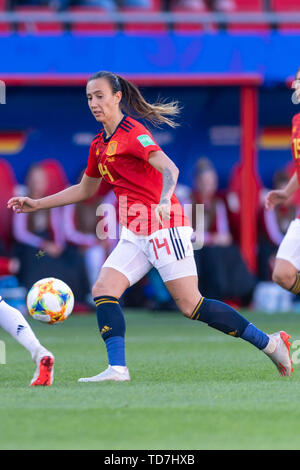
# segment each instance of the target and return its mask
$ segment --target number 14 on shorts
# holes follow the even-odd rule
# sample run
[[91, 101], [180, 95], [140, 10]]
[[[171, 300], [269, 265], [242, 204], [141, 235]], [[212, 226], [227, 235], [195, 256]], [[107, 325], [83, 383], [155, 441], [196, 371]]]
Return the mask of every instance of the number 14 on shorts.
[[163, 242], [160, 242], [158, 238], [155, 237], [154, 239], [150, 239], [149, 242], [152, 244], [155, 256], [155, 257], [158, 261], [159, 257], [158, 250], [164, 247], [165, 247], [168, 255], [172, 254], [171, 253], [168, 242], [166, 238], [163, 238]]

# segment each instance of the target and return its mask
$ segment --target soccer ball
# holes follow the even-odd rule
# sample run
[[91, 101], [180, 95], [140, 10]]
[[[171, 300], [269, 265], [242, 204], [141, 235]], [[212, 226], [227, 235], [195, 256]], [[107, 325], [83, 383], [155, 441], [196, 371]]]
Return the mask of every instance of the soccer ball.
[[64, 321], [72, 312], [74, 304], [74, 296], [72, 291], [67, 284], [60, 280], [55, 278], [46, 278], [36, 282], [29, 291], [27, 297], [27, 307], [30, 314], [34, 319], [51, 324]]

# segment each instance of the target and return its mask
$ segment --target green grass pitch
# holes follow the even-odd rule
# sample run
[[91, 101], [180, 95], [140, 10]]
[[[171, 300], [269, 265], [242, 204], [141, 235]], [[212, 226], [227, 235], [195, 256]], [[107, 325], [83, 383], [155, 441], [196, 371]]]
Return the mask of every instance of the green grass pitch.
[[[64, 324], [52, 326], [30, 321], [41, 342], [51, 349], [56, 356], [55, 379], [52, 387], [28, 387], [34, 370], [29, 354], [1, 329], [0, 337], [6, 344], [6, 365], [0, 365], [0, 449], [145, 449], [150, 450], [169, 449], [299, 449], [300, 404], [300, 365], [295, 364], [293, 378], [281, 378], [272, 362], [262, 353], [249, 344], [222, 334], [198, 322], [191, 322], [177, 313], [164, 313], [127, 310], [127, 359], [132, 381], [128, 383], [77, 383], [79, 377], [97, 374], [106, 367], [106, 354], [104, 345], [98, 333], [94, 314], [84, 316], [72, 315]], [[243, 312], [248, 319], [267, 332], [273, 332], [284, 329], [292, 335], [291, 341], [300, 339], [300, 317], [296, 314], [282, 314], [270, 315], [248, 312]], [[297, 357], [297, 349], [292, 350]]]

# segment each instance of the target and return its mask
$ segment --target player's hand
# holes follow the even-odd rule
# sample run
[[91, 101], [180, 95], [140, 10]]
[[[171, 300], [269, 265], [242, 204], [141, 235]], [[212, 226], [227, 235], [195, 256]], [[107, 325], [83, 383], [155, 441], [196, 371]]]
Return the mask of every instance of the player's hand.
[[15, 274], [19, 272], [20, 268], [20, 262], [18, 258], [11, 258], [9, 261], [9, 271], [11, 274]]
[[38, 208], [38, 200], [35, 200], [28, 197], [13, 197], [8, 201], [7, 206], [9, 208], [13, 210], [14, 212], [19, 213], [27, 213], [36, 211]]
[[265, 206], [266, 210], [270, 210], [275, 208], [277, 205], [282, 204], [286, 202], [288, 198], [284, 190], [271, 190], [267, 195], [265, 201]]
[[171, 203], [170, 199], [164, 199], [160, 201], [155, 210], [155, 214], [157, 219], [161, 224], [162, 226], [164, 220], [170, 220], [171, 204]]
[[230, 234], [215, 233], [214, 235], [213, 233], [212, 240], [214, 245], [225, 246], [229, 246], [232, 242], [232, 238]]
[[51, 257], [55, 258], [59, 257], [62, 253], [63, 251], [63, 247], [53, 242], [49, 241], [45, 241], [42, 247], [43, 251]]

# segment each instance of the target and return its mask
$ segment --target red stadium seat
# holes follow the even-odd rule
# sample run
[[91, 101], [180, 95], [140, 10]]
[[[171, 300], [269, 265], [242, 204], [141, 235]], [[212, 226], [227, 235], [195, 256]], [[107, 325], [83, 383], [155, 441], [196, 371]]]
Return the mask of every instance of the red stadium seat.
[[[188, 33], [193, 32], [197, 33], [205, 31], [209, 31], [209, 32], [218, 30], [216, 24], [202, 24], [195, 21], [195, 23], [175, 23], [173, 29], [177, 32]], [[192, 14], [194, 13], [198, 15], [202, 13], [208, 13], [209, 11], [206, 6], [204, 2], [199, 2], [198, 8], [193, 7], [191, 8], [186, 7], [178, 6], [174, 2], [171, 6], [171, 12], [176, 13], [187, 13]]]
[[[71, 28], [73, 33], [80, 34], [114, 34], [117, 28], [115, 24], [111, 23], [93, 23], [75, 22], [77, 23], [72, 23]], [[71, 7], [67, 10], [71, 13], [93, 14], [93, 16], [97, 17], [102, 18], [107, 14], [107, 10], [100, 7], [80, 6]]]
[[[288, 13], [295, 12], [300, 13], [300, 4], [299, 0], [272, 0], [271, 2], [271, 6], [272, 10], [278, 13], [283, 12]], [[281, 31], [285, 31], [287, 32], [291, 31], [295, 31], [299, 32], [300, 28], [300, 24], [293, 24], [283, 23], [278, 25], [278, 29]]]
[[11, 240], [11, 229], [12, 217], [13, 211], [7, 209], [7, 202], [14, 194], [14, 190], [17, 184], [13, 169], [6, 159], [0, 159], [0, 239], [4, 244], [6, 248]]
[[0, 23], [0, 36], [6, 35], [10, 34], [12, 30], [11, 25], [12, 24], [6, 23]]
[[[234, 12], [241, 13], [264, 13], [264, 0], [234, 0], [234, 7], [231, 14], [234, 14]], [[247, 32], [245, 33], [252, 32], [256, 33], [259, 32], [267, 32], [270, 30], [270, 26], [266, 23], [257, 24], [245, 23], [228, 23], [227, 29], [231, 32]]]
[[271, 6], [272, 10], [279, 12], [300, 12], [300, 5], [299, 0], [271, 0]]
[[66, 176], [64, 169], [61, 164], [57, 160], [53, 159], [47, 159], [39, 162], [39, 164], [47, 174], [47, 178], [48, 186], [45, 194], [49, 195], [58, 192], [64, 189], [69, 186], [69, 183]]
[[32, 13], [40, 13], [47, 16], [52, 16], [57, 11], [51, 7], [45, 6], [38, 7], [34, 6], [23, 6], [21, 7], [16, 7], [14, 11], [18, 13], [22, 13], [28, 17], [28, 22], [20, 23], [19, 22], [17, 26], [18, 32], [26, 33], [41, 34], [49, 34], [54, 35], [63, 33], [63, 24], [59, 22], [44, 22], [32, 21], [31, 17]]
[[[164, 32], [169, 28], [164, 22], [160, 23], [153, 24], [144, 22], [146, 23], [125, 23], [121, 26], [125, 32], [133, 33], [138, 32], [149, 32], [153, 33], [157, 32], [158, 33]], [[162, 9], [161, 0], [151, 0], [149, 8], [141, 7], [120, 7], [119, 10], [120, 12], [129, 13], [144, 13], [145, 17], [147, 16], [147, 13], [160, 12]]]
[[[9, 34], [11, 31], [11, 25], [8, 23], [0, 23], [0, 35], [2, 35]], [[8, 6], [7, 4], [7, 0], [0, 0], [0, 12], [2, 12], [6, 11]]]

